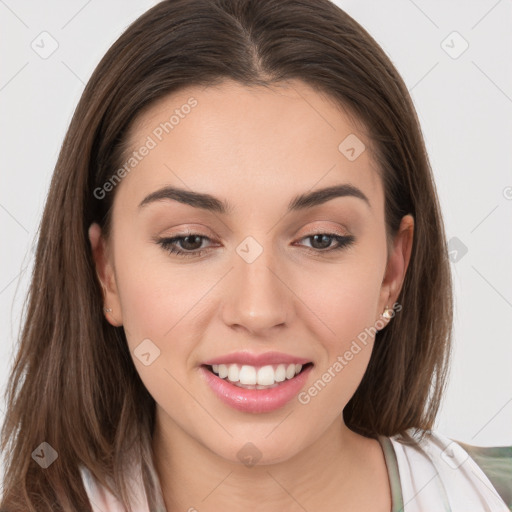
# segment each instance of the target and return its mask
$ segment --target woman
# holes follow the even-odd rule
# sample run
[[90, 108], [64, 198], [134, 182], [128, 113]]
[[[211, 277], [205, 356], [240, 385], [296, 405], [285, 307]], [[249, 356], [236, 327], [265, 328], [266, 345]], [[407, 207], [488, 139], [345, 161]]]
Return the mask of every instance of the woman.
[[512, 503], [512, 447], [484, 449], [457, 443], [432, 430], [442, 396], [449, 361], [452, 308], [450, 273], [440, 210], [416, 114], [405, 85], [385, 54], [363, 28], [328, 0], [179, 0], [160, 2], [130, 26], [106, 54], [89, 81], [71, 123], [53, 177], [41, 227], [26, 322], [10, 384], [2, 444], [8, 455], [2, 510], [200, 511], [233, 510], [482, 510], [506, 511]]

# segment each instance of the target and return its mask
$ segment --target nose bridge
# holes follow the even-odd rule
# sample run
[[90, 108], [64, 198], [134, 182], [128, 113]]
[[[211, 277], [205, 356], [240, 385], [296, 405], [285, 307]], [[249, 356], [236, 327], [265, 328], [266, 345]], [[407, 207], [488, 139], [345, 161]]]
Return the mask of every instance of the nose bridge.
[[290, 298], [286, 291], [286, 287], [276, 275], [278, 272], [276, 268], [273, 250], [268, 239], [265, 247], [252, 236], [247, 236], [236, 248], [233, 263], [234, 267], [229, 284], [229, 288], [223, 310], [223, 319], [226, 324], [231, 326], [236, 325], [242, 326], [251, 331], [265, 330], [289, 321], [290, 306]]

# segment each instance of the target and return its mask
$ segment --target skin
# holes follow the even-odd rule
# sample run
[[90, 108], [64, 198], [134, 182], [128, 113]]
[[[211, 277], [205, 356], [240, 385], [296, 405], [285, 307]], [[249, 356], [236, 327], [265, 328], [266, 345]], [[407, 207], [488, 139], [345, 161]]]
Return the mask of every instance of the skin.
[[[298, 80], [270, 88], [250, 88], [228, 81], [216, 87], [191, 87], [162, 99], [138, 117], [129, 134], [132, 150], [139, 148], [154, 129], [192, 96], [199, 104], [116, 186], [111, 237], [107, 241], [95, 223], [89, 232], [99, 277], [103, 285], [110, 324], [124, 326], [133, 360], [142, 380], [157, 403], [153, 447], [155, 463], [168, 510], [246, 510], [292, 512], [310, 510], [390, 511], [391, 505], [390, 485], [380, 443], [352, 432], [343, 422], [342, 411], [360, 383], [370, 358], [374, 338], [305, 406], [294, 399], [276, 412], [254, 414], [237, 411], [222, 403], [200, 377], [199, 366], [208, 359], [244, 349], [256, 353], [274, 350], [306, 358], [315, 364], [303, 389], [309, 388], [350, 346], [357, 335], [380, 320], [385, 307], [393, 305], [399, 295], [409, 260], [413, 235], [413, 218], [405, 215], [395, 239], [387, 240], [384, 219], [384, 189], [369, 148], [351, 162], [337, 148], [349, 134], [354, 134], [369, 147], [369, 141], [333, 101]], [[226, 199], [234, 209], [226, 216], [167, 199], [138, 207], [146, 196], [168, 184]], [[314, 189], [349, 183], [364, 192], [370, 204], [357, 197], [339, 197], [304, 211], [285, 213], [291, 198]], [[207, 249], [200, 257], [181, 257], [168, 253], [155, 239], [186, 234], [186, 229], [206, 237], [194, 246], [183, 244], [178, 248]], [[329, 253], [309, 237], [316, 232], [355, 236], [354, 244]], [[240, 257], [235, 248], [250, 235], [264, 248], [262, 254], [250, 264]], [[132, 352], [147, 337], [160, 349], [160, 356], [146, 367]], [[250, 468], [241, 463], [236, 454], [249, 441], [262, 453], [258, 464]]]

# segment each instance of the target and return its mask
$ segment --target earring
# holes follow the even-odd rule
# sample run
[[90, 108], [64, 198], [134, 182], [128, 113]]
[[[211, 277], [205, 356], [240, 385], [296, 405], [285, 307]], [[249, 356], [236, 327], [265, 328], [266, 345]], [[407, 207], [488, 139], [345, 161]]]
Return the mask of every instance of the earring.
[[394, 314], [394, 312], [392, 308], [388, 308], [387, 304], [382, 315], [383, 317], [384, 318], [388, 320], [392, 318]]
[[112, 312], [112, 310], [113, 309], [109, 308], [104, 307], [103, 309], [105, 313]]

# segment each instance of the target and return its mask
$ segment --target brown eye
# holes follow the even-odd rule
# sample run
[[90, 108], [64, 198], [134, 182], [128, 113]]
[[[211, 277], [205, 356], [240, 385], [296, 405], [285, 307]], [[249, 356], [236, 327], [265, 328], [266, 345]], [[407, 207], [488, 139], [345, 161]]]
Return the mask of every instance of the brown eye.
[[[318, 233], [301, 238], [304, 240], [310, 240], [312, 245], [307, 248], [316, 252], [328, 252], [341, 249], [350, 245], [356, 240], [352, 235], [345, 236], [328, 233]], [[337, 244], [333, 248], [331, 244], [333, 241]]]
[[197, 250], [201, 247], [202, 243], [202, 239], [205, 238], [198, 235], [189, 235], [191, 236], [182, 237], [178, 242], [182, 248], [188, 251], [192, 251]]
[[321, 235], [314, 235], [309, 238], [312, 240], [312, 247], [316, 249], [324, 249], [329, 248], [332, 242], [333, 238], [332, 236], [324, 234], [319, 234]]
[[207, 249], [201, 247], [204, 240], [211, 240], [207, 237], [199, 234], [189, 233], [184, 235], [170, 238], [164, 238], [157, 240], [158, 244], [169, 253], [185, 257], [200, 257]]

